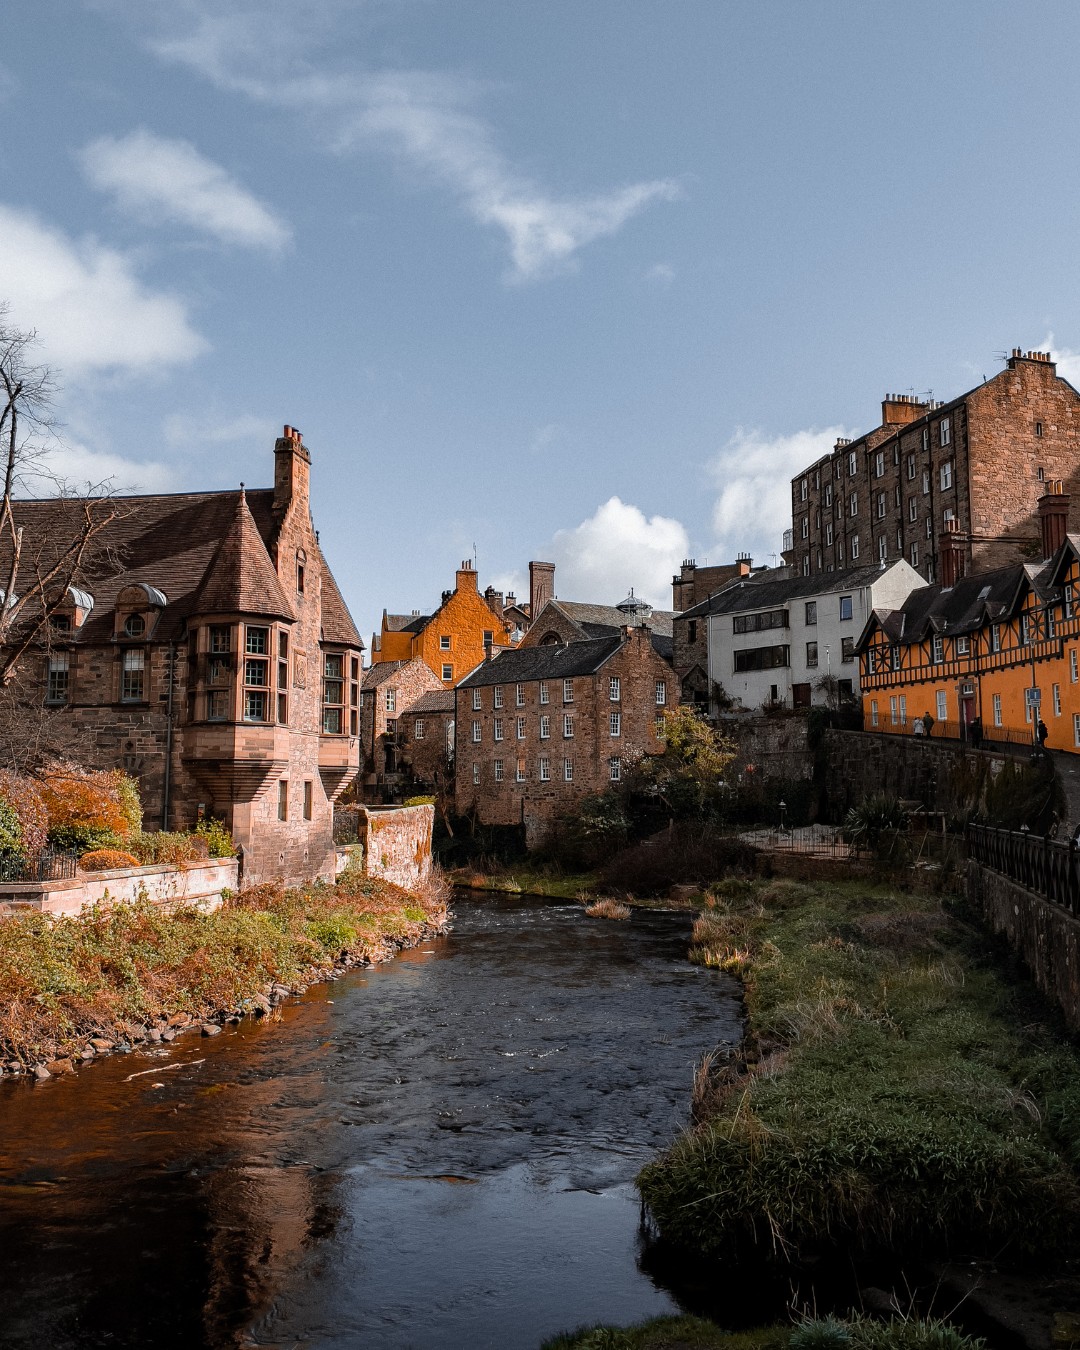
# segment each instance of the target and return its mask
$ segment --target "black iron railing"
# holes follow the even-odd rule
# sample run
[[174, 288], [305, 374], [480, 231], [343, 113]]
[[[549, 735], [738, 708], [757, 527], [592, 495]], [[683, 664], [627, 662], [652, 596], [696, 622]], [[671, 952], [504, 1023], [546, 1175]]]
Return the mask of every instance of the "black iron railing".
[[1080, 852], [1069, 844], [1021, 831], [1012, 831], [974, 824], [968, 827], [967, 836], [968, 852], [971, 859], [1005, 876], [1075, 914], [1080, 915]]
[[46, 850], [36, 859], [27, 859], [21, 856], [0, 856], [0, 883], [23, 882], [40, 882], [73, 878], [76, 874], [78, 854], [74, 852], [54, 850]]
[[[1031, 728], [984, 727], [973, 736], [971, 726], [955, 722], [934, 720], [928, 739], [964, 744], [969, 748], [1018, 754], [1029, 753], [1035, 748]], [[869, 713], [864, 713], [863, 729], [872, 733], [920, 738], [926, 736], [923, 717], [906, 716], [894, 722], [890, 720], [889, 710], [885, 708], [883, 716], [879, 711], [879, 722], [874, 726]], [[924, 727], [923, 732], [915, 733], [916, 721]]]
[[355, 810], [343, 809], [335, 809], [333, 815], [333, 840], [336, 845], [345, 846], [359, 843], [358, 826], [358, 814]]

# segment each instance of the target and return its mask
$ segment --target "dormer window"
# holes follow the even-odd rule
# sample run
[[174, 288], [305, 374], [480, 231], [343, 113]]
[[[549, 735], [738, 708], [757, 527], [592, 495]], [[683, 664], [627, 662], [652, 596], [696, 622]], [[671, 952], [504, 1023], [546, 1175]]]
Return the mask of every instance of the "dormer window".
[[142, 638], [146, 632], [146, 621], [143, 615], [138, 613], [132, 613], [126, 618], [123, 629], [124, 635], [131, 638]]
[[168, 602], [164, 593], [149, 584], [140, 582], [124, 586], [117, 595], [115, 609], [114, 634], [117, 638], [138, 641], [151, 636], [161, 615]]

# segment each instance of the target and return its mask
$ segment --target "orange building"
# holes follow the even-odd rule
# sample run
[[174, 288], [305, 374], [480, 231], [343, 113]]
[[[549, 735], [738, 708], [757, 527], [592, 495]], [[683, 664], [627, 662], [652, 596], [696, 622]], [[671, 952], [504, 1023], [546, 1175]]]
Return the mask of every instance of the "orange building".
[[457, 570], [455, 589], [443, 592], [441, 606], [432, 614], [390, 615], [384, 609], [380, 634], [372, 636], [371, 665], [389, 661], [408, 661], [419, 656], [449, 689], [481, 664], [487, 652], [512, 648], [520, 641], [521, 632], [507, 612], [513, 610], [514, 596], [504, 596], [490, 587], [480, 595], [477, 574], [471, 562], [466, 559]]
[[[1080, 752], [1080, 536], [1065, 533], [1069, 499], [1056, 482], [1039, 502], [1045, 560], [1001, 568], [914, 591], [898, 610], [874, 611], [858, 643], [865, 730], [886, 733], [927, 734], [926, 713], [930, 714], [929, 734], [981, 742], [1035, 740], [1039, 719], [1046, 723], [1048, 749]], [[948, 567], [948, 538], [942, 540], [943, 562]]]

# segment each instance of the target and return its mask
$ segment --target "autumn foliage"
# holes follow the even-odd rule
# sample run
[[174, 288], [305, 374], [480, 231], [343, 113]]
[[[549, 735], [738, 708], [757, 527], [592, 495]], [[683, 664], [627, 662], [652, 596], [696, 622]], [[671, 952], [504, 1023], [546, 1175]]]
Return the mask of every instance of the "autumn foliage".
[[94, 872], [114, 869], [136, 867], [140, 866], [138, 859], [129, 853], [115, 849], [103, 848], [86, 852], [79, 858], [78, 865], [81, 870]]
[[58, 847], [88, 849], [114, 846], [139, 829], [141, 824], [141, 809], [135, 782], [120, 771], [89, 771], [69, 766], [55, 766], [45, 771], [39, 782], [39, 791], [48, 816], [49, 840]]

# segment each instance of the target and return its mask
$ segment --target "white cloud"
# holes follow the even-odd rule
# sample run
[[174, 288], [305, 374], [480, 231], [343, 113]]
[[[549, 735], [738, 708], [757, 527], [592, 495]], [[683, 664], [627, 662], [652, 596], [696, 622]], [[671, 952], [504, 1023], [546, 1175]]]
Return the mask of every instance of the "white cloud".
[[58, 367], [62, 377], [110, 371], [144, 372], [191, 361], [208, 347], [205, 341], [191, 326], [184, 301], [175, 296], [148, 288], [137, 275], [131, 258], [90, 239], [74, 240], [28, 212], [0, 205], [0, 295], [10, 302], [12, 323], [38, 331], [44, 359]]
[[738, 552], [750, 552], [755, 561], [767, 563], [781, 550], [783, 531], [791, 526], [791, 478], [802, 469], [833, 450], [836, 439], [847, 434], [840, 425], [819, 430], [804, 430], [770, 439], [758, 431], [738, 430], [708, 466], [718, 492], [712, 511], [712, 527], [719, 551], [714, 561], [732, 562]]
[[680, 521], [657, 515], [647, 518], [640, 509], [614, 496], [597, 508], [595, 514], [574, 528], [558, 531], [551, 542], [552, 557], [556, 564], [556, 592], [561, 598], [616, 605], [631, 589], [658, 608], [669, 608], [671, 578], [688, 551], [688, 536]]
[[189, 66], [216, 84], [268, 104], [282, 106], [314, 118], [328, 144], [340, 152], [372, 148], [389, 152], [400, 162], [449, 189], [476, 223], [499, 229], [507, 239], [512, 263], [510, 280], [529, 280], [574, 268], [578, 251], [596, 240], [613, 235], [650, 204], [682, 195], [678, 184], [669, 178], [636, 182], [601, 193], [555, 196], [512, 167], [496, 147], [491, 127], [471, 109], [478, 91], [470, 82], [436, 73], [417, 71], [357, 72], [327, 75], [318, 70], [313, 59], [305, 70], [303, 53], [313, 47], [313, 38], [287, 6], [271, 4], [267, 10], [221, 14], [190, 2], [169, 15], [166, 28], [150, 44], [161, 58]]
[[278, 424], [267, 418], [246, 414], [222, 420], [208, 416], [197, 418], [187, 414], [176, 414], [167, 415], [163, 421], [163, 432], [166, 442], [172, 447], [194, 448], [200, 445], [216, 445], [255, 442], [264, 448], [273, 444], [280, 431]]
[[645, 274], [646, 280], [664, 287], [669, 286], [674, 280], [676, 274], [674, 268], [669, 264], [662, 261], [653, 265]]
[[1076, 388], [1080, 389], [1080, 352], [1065, 348], [1055, 348], [1053, 333], [1049, 333], [1041, 346], [1038, 350], [1049, 350], [1052, 358], [1057, 364], [1057, 373], [1072, 384]]
[[51, 446], [31, 462], [24, 465], [19, 477], [19, 492], [31, 496], [52, 496], [64, 487], [81, 494], [89, 490], [123, 494], [135, 492], [165, 492], [175, 489], [176, 475], [171, 467], [156, 461], [135, 462], [109, 452], [96, 451], [78, 442], [61, 442]]
[[78, 156], [85, 175], [94, 187], [113, 196], [121, 210], [151, 223], [173, 222], [188, 226], [225, 242], [277, 251], [287, 244], [291, 236], [288, 226], [219, 165], [202, 155], [189, 141], [160, 138], [147, 130], [137, 130], [122, 138], [102, 137], [89, 143]]

